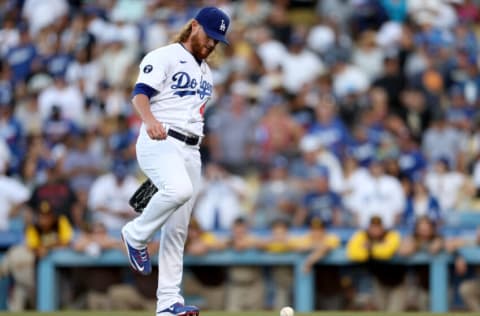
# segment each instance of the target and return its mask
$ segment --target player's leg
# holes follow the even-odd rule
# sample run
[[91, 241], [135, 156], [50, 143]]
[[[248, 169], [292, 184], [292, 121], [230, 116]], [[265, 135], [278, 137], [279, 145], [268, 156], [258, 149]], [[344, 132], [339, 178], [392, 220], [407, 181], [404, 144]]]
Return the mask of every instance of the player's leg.
[[145, 275], [151, 274], [151, 263], [146, 246], [153, 236], [163, 225], [172, 213], [180, 206], [190, 199], [193, 194], [193, 187], [188, 173], [185, 166], [185, 161], [186, 157], [183, 153], [184, 144], [168, 137], [165, 141], [158, 141], [150, 139], [142, 127], [137, 144], [137, 158], [140, 166], [143, 171], [159, 189], [152, 197], [142, 213], [123, 227], [122, 234], [128, 254], [129, 260], [133, 269]]
[[192, 184], [194, 193], [191, 199], [176, 210], [168, 219], [162, 229], [160, 247], [158, 255], [158, 270], [157, 311], [163, 310], [175, 303], [179, 303], [184, 304], [184, 300], [180, 293], [180, 289], [183, 272], [183, 260], [184, 246], [187, 235], [189, 223], [195, 198], [199, 191], [199, 187], [201, 182], [201, 168], [200, 155], [197, 149], [187, 146], [183, 149], [186, 156], [185, 166]]
[[152, 197], [142, 214], [137, 217], [125, 225], [123, 229], [124, 234], [133, 247], [143, 247], [162, 226], [170, 215], [180, 206], [190, 199], [193, 194], [193, 187], [188, 173], [186, 169], [182, 152], [182, 144], [175, 140], [168, 138], [163, 141], [156, 141], [149, 138], [141, 133], [137, 145], [137, 159], [142, 170], [160, 190]]

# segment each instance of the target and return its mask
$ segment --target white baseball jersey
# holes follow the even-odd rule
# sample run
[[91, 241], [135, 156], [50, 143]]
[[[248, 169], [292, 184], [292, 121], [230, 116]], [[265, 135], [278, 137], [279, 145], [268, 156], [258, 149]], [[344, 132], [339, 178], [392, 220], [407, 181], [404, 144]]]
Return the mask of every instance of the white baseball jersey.
[[151, 97], [150, 101], [152, 113], [156, 119], [168, 126], [173, 126], [179, 129], [199, 136], [203, 136], [203, 114], [206, 102], [210, 99], [213, 91], [212, 78], [211, 70], [205, 61], [197, 62], [193, 55], [188, 51], [179, 43], [175, 43], [157, 49], [147, 54], [143, 59], [140, 65], [140, 69], [137, 84], [142, 83], [147, 85], [159, 92]]

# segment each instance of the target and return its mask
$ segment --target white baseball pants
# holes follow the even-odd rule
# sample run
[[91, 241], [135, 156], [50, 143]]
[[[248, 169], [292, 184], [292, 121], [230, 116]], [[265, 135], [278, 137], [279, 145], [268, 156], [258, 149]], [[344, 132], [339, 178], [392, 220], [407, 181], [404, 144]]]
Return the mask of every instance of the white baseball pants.
[[136, 146], [137, 158], [140, 168], [149, 177], [159, 190], [152, 198], [141, 215], [126, 224], [122, 230], [133, 247], [142, 248], [149, 242], [157, 231], [161, 228], [161, 236], [158, 257], [158, 272], [157, 311], [162, 310], [177, 302], [184, 304], [184, 300], [180, 293], [180, 288], [183, 270], [183, 257], [184, 245], [187, 235], [194, 199], [198, 192], [201, 181], [201, 162], [198, 146], [190, 146], [169, 136], [166, 140], [159, 141], [151, 139], [146, 132], [144, 124], [142, 124]]

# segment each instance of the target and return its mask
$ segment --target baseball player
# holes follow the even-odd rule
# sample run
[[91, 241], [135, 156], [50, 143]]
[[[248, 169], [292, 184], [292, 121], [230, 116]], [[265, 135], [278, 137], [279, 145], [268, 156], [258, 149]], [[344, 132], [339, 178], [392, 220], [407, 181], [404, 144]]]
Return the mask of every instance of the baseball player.
[[216, 7], [205, 7], [199, 11], [195, 18], [188, 22], [172, 44], [153, 50], [144, 57], [140, 65], [138, 79], [134, 88], [132, 103], [143, 121], [141, 126], [136, 146], [137, 159], [140, 167], [158, 190], [151, 198], [141, 214], [122, 228], [122, 235], [132, 269], [147, 276], [151, 271], [151, 263], [146, 245], [161, 227], [161, 235], [158, 263], [157, 315], [199, 315], [199, 309], [194, 306], [185, 306], [180, 291], [183, 268], [183, 250], [195, 195], [199, 190], [201, 175], [201, 166], [199, 146], [203, 133], [203, 114], [205, 105], [212, 95], [213, 87], [211, 71], [205, 60], [215, 48], [218, 42], [228, 43], [225, 36], [230, 23], [229, 17]]

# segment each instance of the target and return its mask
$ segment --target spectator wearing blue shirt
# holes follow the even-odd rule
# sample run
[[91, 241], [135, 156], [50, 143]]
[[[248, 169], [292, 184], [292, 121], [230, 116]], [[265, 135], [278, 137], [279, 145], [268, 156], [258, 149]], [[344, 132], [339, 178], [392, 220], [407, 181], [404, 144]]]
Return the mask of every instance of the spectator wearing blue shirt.
[[450, 90], [450, 106], [446, 111], [446, 115], [447, 121], [457, 128], [462, 128], [469, 127], [471, 119], [476, 114], [476, 109], [468, 103], [465, 97], [464, 89], [458, 85], [454, 85]]
[[341, 157], [343, 153], [345, 145], [349, 142], [350, 136], [348, 131], [344, 124], [337, 116], [335, 106], [335, 99], [331, 96], [325, 95], [320, 97], [320, 101], [315, 108], [316, 116], [316, 121], [309, 130], [307, 134], [314, 135], [322, 145], [333, 152], [337, 157]]
[[37, 50], [35, 46], [31, 40], [28, 29], [27, 25], [23, 25], [19, 27], [20, 35], [20, 39], [19, 44], [11, 48], [6, 54], [5, 59], [10, 66], [12, 71], [12, 80], [15, 85], [20, 82], [24, 82], [33, 71], [35, 59], [37, 58]]
[[401, 173], [410, 179], [413, 179], [417, 175], [423, 172], [427, 165], [425, 158], [419, 147], [418, 143], [409, 135], [405, 135], [398, 138], [398, 142], [400, 150], [398, 161]]
[[351, 156], [353, 156], [360, 166], [364, 167], [368, 167], [369, 163], [376, 155], [377, 147], [374, 142], [369, 139], [367, 130], [363, 125], [358, 125], [354, 127], [353, 136], [352, 142], [348, 145], [347, 149], [347, 153]]
[[50, 51], [45, 54], [46, 55], [41, 56], [41, 61], [46, 71], [54, 77], [60, 76], [63, 77], [66, 75], [67, 68], [70, 63], [73, 59], [70, 54], [62, 51], [60, 45], [60, 41], [57, 39], [56, 43], [49, 47]]
[[413, 227], [418, 219], [423, 217], [427, 217], [433, 222], [438, 224], [441, 220], [441, 213], [440, 206], [437, 199], [430, 194], [428, 189], [423, 182], [423, 180], [421, 177], [417, 177], [413, 182], [412, 191], [410, 195], [407, 199], [405, 209], [402, 220], [403, 224], [409, 227]]
[[13, 99], [13, 86], [11, 80], [11, 74], [9, 65], [3, 61], [1, 61], [0, 64], [0, 103], [5, 104], [10, 104]]
[[20, 123], [13, 114], [13, 107], [12, 103], [0, 102], [0, 137], [5, 140], [9, 148], [12, 155], [11, 159], [9, 162], [9, 172], [17, 173], [19, 172], [20, 164], [23, 159], [25, 148], [25, 141], [22, 127]]
[[323, 166], [318, 166], [310, 172], [309, 182], [309, 186], [303, 197], [303, 201], [302, 205], [298, 210], [295, 217], [295, 224], [298, 226], [303, 226], [313, 218], [320, 218], [326, 227], [333, 226], [341, 226], [342, 222], [342, 204], [340, 196], [332, 191], [329, 186], [328, 173], [328, 169]]
[[76, 132], [77, 128], [74, 123], [70, 120], [64, 117], [61, 109], [58, 105], [54, 105], [51, 109], [50, 115], [45, 121], [42, 127], [46, 142], [51, 149], [57, 144], [65, 142], [67, 136], [72, 134]]

